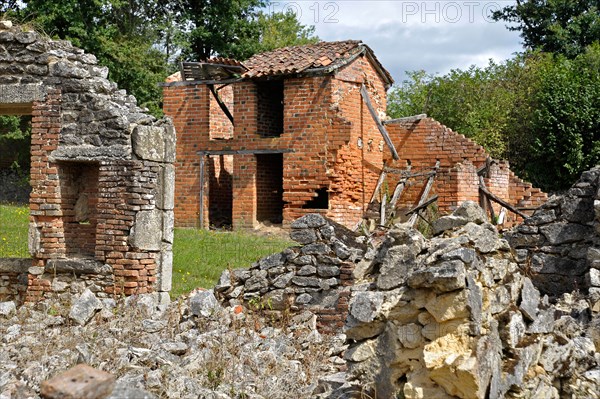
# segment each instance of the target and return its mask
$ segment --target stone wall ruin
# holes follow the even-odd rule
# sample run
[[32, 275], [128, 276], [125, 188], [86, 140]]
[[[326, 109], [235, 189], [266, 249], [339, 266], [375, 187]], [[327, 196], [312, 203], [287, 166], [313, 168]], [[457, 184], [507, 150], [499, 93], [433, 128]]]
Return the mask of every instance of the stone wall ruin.
[[[323, 377], [314, 394], [318, 398], [344, 397], [465, 398], [600, 398], [600, 298], [596, 281], [597, 228], [600, 222], [593, 209], [598, 205], [598, 181], [600, 167], [587, 172], [564, 196], [553, 197], [530, 218], [503, 238], [476, 203], [467, 200], [451, 215], [442, 217], [433, 223], [434, 237], [427, 239], [415, 229], [399, 224], [386, 231], [377, 231], [369, 237], [359, 237], [334, 229], [335, 223], [316, 215], [306, 215], [292, 224], [291, 237], [301, 245], [261, 260], [249, 269], [224, 273], [214, 292], [231, 304], [253, 301], [271, 312], [313, 313], [317, 316], [319, 332], [342, 334], [348, 346], [344, 353], [347, 371]], [[556, 264], [540, 258], [541, 268], [532, 269], [523, 259], [550, 253], [564, 263]]]
[[51, 293], [58, 294], [80, 292], [87, 286], [98, 296], [157, 292], [162, 300], [167, 300], [171, 282], [173, 223], [173, 163], [175, 159], [175, 133], [172, 124], [166, 119], [158, 120], [136, 105], [136, 100], [107, 79], [109, 69], [98, 65], [95, 57], [65, 41], [55, 41], [6, 21], [0, 21], [0, 114], [17, 115], [32, 114], [30, 222], [29, 246], [32, 260], [0, 260], [0, 298], [35, 301]]

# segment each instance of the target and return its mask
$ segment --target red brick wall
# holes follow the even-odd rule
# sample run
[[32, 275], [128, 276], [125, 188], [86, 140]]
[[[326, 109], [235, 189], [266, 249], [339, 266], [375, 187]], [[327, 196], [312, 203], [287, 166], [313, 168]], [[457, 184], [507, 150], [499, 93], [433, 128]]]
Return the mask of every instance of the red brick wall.
[[[453, 131], [431, 118], [425, 118], [415, 122], [391, 121], [385, 124], [400, 157], [399, 161], [392, 160], [390, 152], [386, 151], [386, 165], [404, 169], [409, 162], [412, 168], [410, 173], [426, 172], [432, 169], [438, 159], [440, 164], [431, 195], [435, 193], [439, 194], [438, 207], [441, 214], [449, 213], [466, 200], [478, 200], [478, 181], [476, 189], [473, 171], [484, 165], [488, 156], [483, 148], [464, 136]], [[540, 206], [548, 196], [519, 179], [510, 171], [508, 163], [504, 161], [493, 161], [489, 171], [489, 177], [484, 179], [489, 190], [499, 197], [516, 206]], [[409, 184], [398, 203], [398, 207], [406, 209], [415, 206], [426, 181], [425, 177], [410, 179]], [[391, 192], [398, 180], [398, 175], [388, 174], [387, 186]], [[521, 219], [513, 214], [509, 214], [509, 218], [505, 225], [510, 225]], [[497, 205], [493, 205], [496, 212], [501, 208]], [[470, 162], [473, 166], [466, 167]]]
[[[360, 58], [331, 76], [287, 78], [284, 82], [283, 134], [279, 137], [261, 137], [259, 126], [259, 104], [256, 84], [250, 80], [232, 84], [234, 103], [234, 137], [229, 140], [210, 140], [209, 126], [213, 126], [213, 118], [222, 118], [220, 109], [208, 119], [209, 106], [202, 106], [202, 101], [210, 102], [206, 86], [177, 83], [164, 88], [164, 112], [173, 119], [178, 135], [177, 151], [176, 222], [179, 226], [197, 226], [199, 207], [199, 183], [198, 150], [294, 150], [283, 155], [283, 218], [285, 224], [309, 212], [320, 212], [347, 226], [354, 226], [360, 219], [378, 178], [383, 158], [383, 140], [360, 96], [360, 85], [365, 83], [374, 105], [383, 114], [386, 99], [384, 84], [366, 59]], [[243, 155], [233, 155], [233, 227], [254, 227], [257, 221], [256, 188], [256, 159]], [[329, 210], [302, 208], [306, 203], [317, 197], [317, 190], [327, 188], [329, 195]], [[204, 213], [208, 219], [210, 205], [206, 205]], [[207, 180], [215, 179], [207, 174]], [[364, 143], [361, 149], [359, 141]]]
[[211, 95], [207, 87], [202, 85], [182, 85], [165, 87], [164, 92], [164, 102], [163, 109], [166, 115], [171, 117], [177, 133], [177, 140], [176, 149], [177, 159], [174, 165], [176, 172], [175, 191], [176, 205], [174, 211], [177, 225], [183, 227], [198, 227], [199, 219], [200, 171], [200, 156], [196, 153], [200, 150], [208, 148], [210, 122], [209, 117]]

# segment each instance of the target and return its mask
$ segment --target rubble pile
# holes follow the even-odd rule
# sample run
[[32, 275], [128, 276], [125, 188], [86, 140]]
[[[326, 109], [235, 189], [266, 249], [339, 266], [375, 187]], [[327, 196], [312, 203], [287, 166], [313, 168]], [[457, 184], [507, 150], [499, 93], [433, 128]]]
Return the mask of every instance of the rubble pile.
[[542, 296], [529, 277], [520, 270], [508, 243], [486, 219], [482, 210], [474, 202], [466, 202], [451, 215], [440, 218], [433, 226], [438, 235], [429, 240], [413, 229], [399, 225], [390, 230], [365, 281], [353, 286], [349, 312], [344, 331], [350, 344], [344, 356], [348, 363], [348, 373], [336, 376], [321, 386], [323, 397], [352, 397], [351, 393], [362, 392], [384, 398], [557, 398], [561, 397], [598, 398], [600, 393], [600, 325], [598, 314], [592, 311], [593, 304], [585, 296], [575, 293], [565, 294], [553, 304], [547, 295]]

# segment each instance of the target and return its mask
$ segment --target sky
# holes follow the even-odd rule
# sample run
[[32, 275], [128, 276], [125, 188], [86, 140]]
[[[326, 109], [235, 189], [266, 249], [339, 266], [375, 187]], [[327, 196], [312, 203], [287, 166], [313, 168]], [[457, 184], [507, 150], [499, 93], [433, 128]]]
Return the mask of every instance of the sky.
[[354, 0], [321, 1], [307, 0], [290, 1], [272, 1], [270, 6], [273, 11], [294, 11], [303, 25], [315, 25], [315, 32], [322, 40], [329, 41], [353, 39], [360, 40], [369, 45], [385, 68], [389, 70], [397, 84], [407, 77], [404, 71], [423, 70], [429, 73], [445, 74], [454, 68], [466, 69], [471, 65], [486, 66], [489, 59], [501, 61], [511, 57], [514, 53], [523, 50], [518, 32], [508, 30], [503, 22], [495, 22], [488, 17], [491, 11], [513, 4], [515, 0], [476, 1], [428, 0], [424, 1]]

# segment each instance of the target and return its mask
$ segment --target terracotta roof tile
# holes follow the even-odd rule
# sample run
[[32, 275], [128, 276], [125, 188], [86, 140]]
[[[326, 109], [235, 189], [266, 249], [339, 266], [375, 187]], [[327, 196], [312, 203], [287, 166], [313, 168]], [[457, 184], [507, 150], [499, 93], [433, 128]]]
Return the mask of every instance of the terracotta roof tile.
[[336, 63], [344, 64], [353, 56], [362, 50], [361, 41], [351, 40], [346, 41], [328, 42], [299, 46], [294, 46], [286, 47], [267, 52], [254, 55], [242, 64], [249, 70], [242, 76], [247, 77], [252, 77], [286, 75], [302, 72], [314, 68], [326, 67]]

